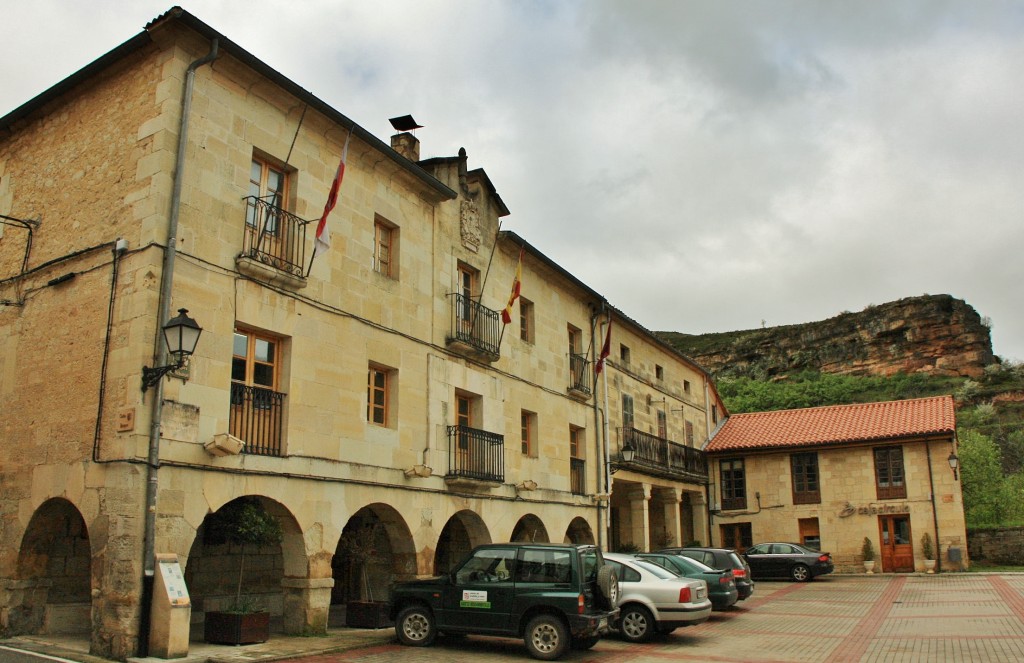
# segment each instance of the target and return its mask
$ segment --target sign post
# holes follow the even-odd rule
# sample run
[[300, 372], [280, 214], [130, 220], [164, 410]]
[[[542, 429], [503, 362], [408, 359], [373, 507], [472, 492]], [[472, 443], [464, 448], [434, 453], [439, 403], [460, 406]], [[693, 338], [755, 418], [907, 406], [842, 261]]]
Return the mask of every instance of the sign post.
[[176, 554], [159, 554], [155, 555], [156, 566], [151, 609], [149, 643], [149, 655], [161, 658], [181, 658], [188, 655], [191, 608], [190, 598]]

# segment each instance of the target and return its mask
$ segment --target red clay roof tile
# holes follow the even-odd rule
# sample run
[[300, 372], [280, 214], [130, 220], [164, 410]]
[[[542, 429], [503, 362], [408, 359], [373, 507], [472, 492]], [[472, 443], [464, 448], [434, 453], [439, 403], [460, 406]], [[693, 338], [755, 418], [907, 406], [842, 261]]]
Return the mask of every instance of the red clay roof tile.
[[710, 453], [740, 450], [824, 445], [933, 434], [954, 433], [956, 425], [954, 403], [951, 395], [907, 400], [740, 414], [731, 415], [704, 449]]

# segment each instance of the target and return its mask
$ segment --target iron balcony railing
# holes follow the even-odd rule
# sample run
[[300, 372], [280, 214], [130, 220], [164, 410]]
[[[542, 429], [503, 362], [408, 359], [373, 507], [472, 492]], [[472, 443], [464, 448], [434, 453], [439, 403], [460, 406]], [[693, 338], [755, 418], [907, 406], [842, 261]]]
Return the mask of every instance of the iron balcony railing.
[[634, 459], [629, 465], [640, 471], [644, 471], [697, 481], [706, 481], [708, 477], [708, 469], [706, 455], [703, 451], [693, 448], [628, 427], [622, 430], [622, 447], [632, 447], [635, 453]]
[[500, 337], [501, 327], [499, 313], [460, 293], [454, 293], [452, 311], [452, 330], [450, 340], [464, 343], [488, 355], [495, 357], [500, 356]]
[[504, 482], [504, 440], [503, 435], [464, 426], [448, 426], [447, 430], [449, 446], [449, 463], [448, 476], [487, 481]]
[[570, 458], [570, 475], [571, 493], [575, 495], [586, 495], [585, 465], [585, 460], [576, 458]]
[[305, 264], [306, 228], [310, 221], [302, 219], [272, 203], [273, 197], [267, 198], [249, 196], [245, 198], [246, 206], [245, 229], [243, 244], [243, 255], [266, 265], [295, 276], [302, 277]]
[[578, 392], [589, 395], [592, 393], [591, 384], [591, 372], [588, 367], [590, 363], [585, 355], [579, 354], [570, 354], [569, 358], [570, 376], [569, 389]]
[[244, 441], [243, 453], [255, 455], [280, 456], [283, 428], [283, 418], [285, 394], [263, 388], [236, 383], [232, 383], [229, 431], [232, 435]]

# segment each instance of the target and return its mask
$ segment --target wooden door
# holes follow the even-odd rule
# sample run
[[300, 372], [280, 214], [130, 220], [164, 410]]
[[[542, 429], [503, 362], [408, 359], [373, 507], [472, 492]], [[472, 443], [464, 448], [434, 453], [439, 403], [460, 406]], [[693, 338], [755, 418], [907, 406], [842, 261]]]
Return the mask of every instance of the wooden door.
[[914, 557], [909, 515], [886, 515], [879, 517], [882, 568], [882, 572], [914, 572]]

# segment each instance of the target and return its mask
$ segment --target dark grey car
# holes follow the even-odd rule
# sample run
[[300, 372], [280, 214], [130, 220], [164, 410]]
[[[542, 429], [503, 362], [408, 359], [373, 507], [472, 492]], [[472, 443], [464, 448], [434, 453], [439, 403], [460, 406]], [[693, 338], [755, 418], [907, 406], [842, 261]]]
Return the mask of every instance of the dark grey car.
[[809, 581], [818, 576], [831, 573], [834, 567], [830, 553], [822, 552], [794, 543], [773, 543], [757, 544], [746, 549], [744, 555], [752, 571], [758, 578], [775, 577], [788, 577], [799, 582]]
[[663, 549], [657, 552], [663, 552], [682, 555], [701, 562], [715, 569], [731, 571], [735, 581], [740, 600], [744, 600], [752, 595], [754, 590], [754, 583], [749, 566], [743, 558], [733, 549], [702, 547], [678, 547]]

